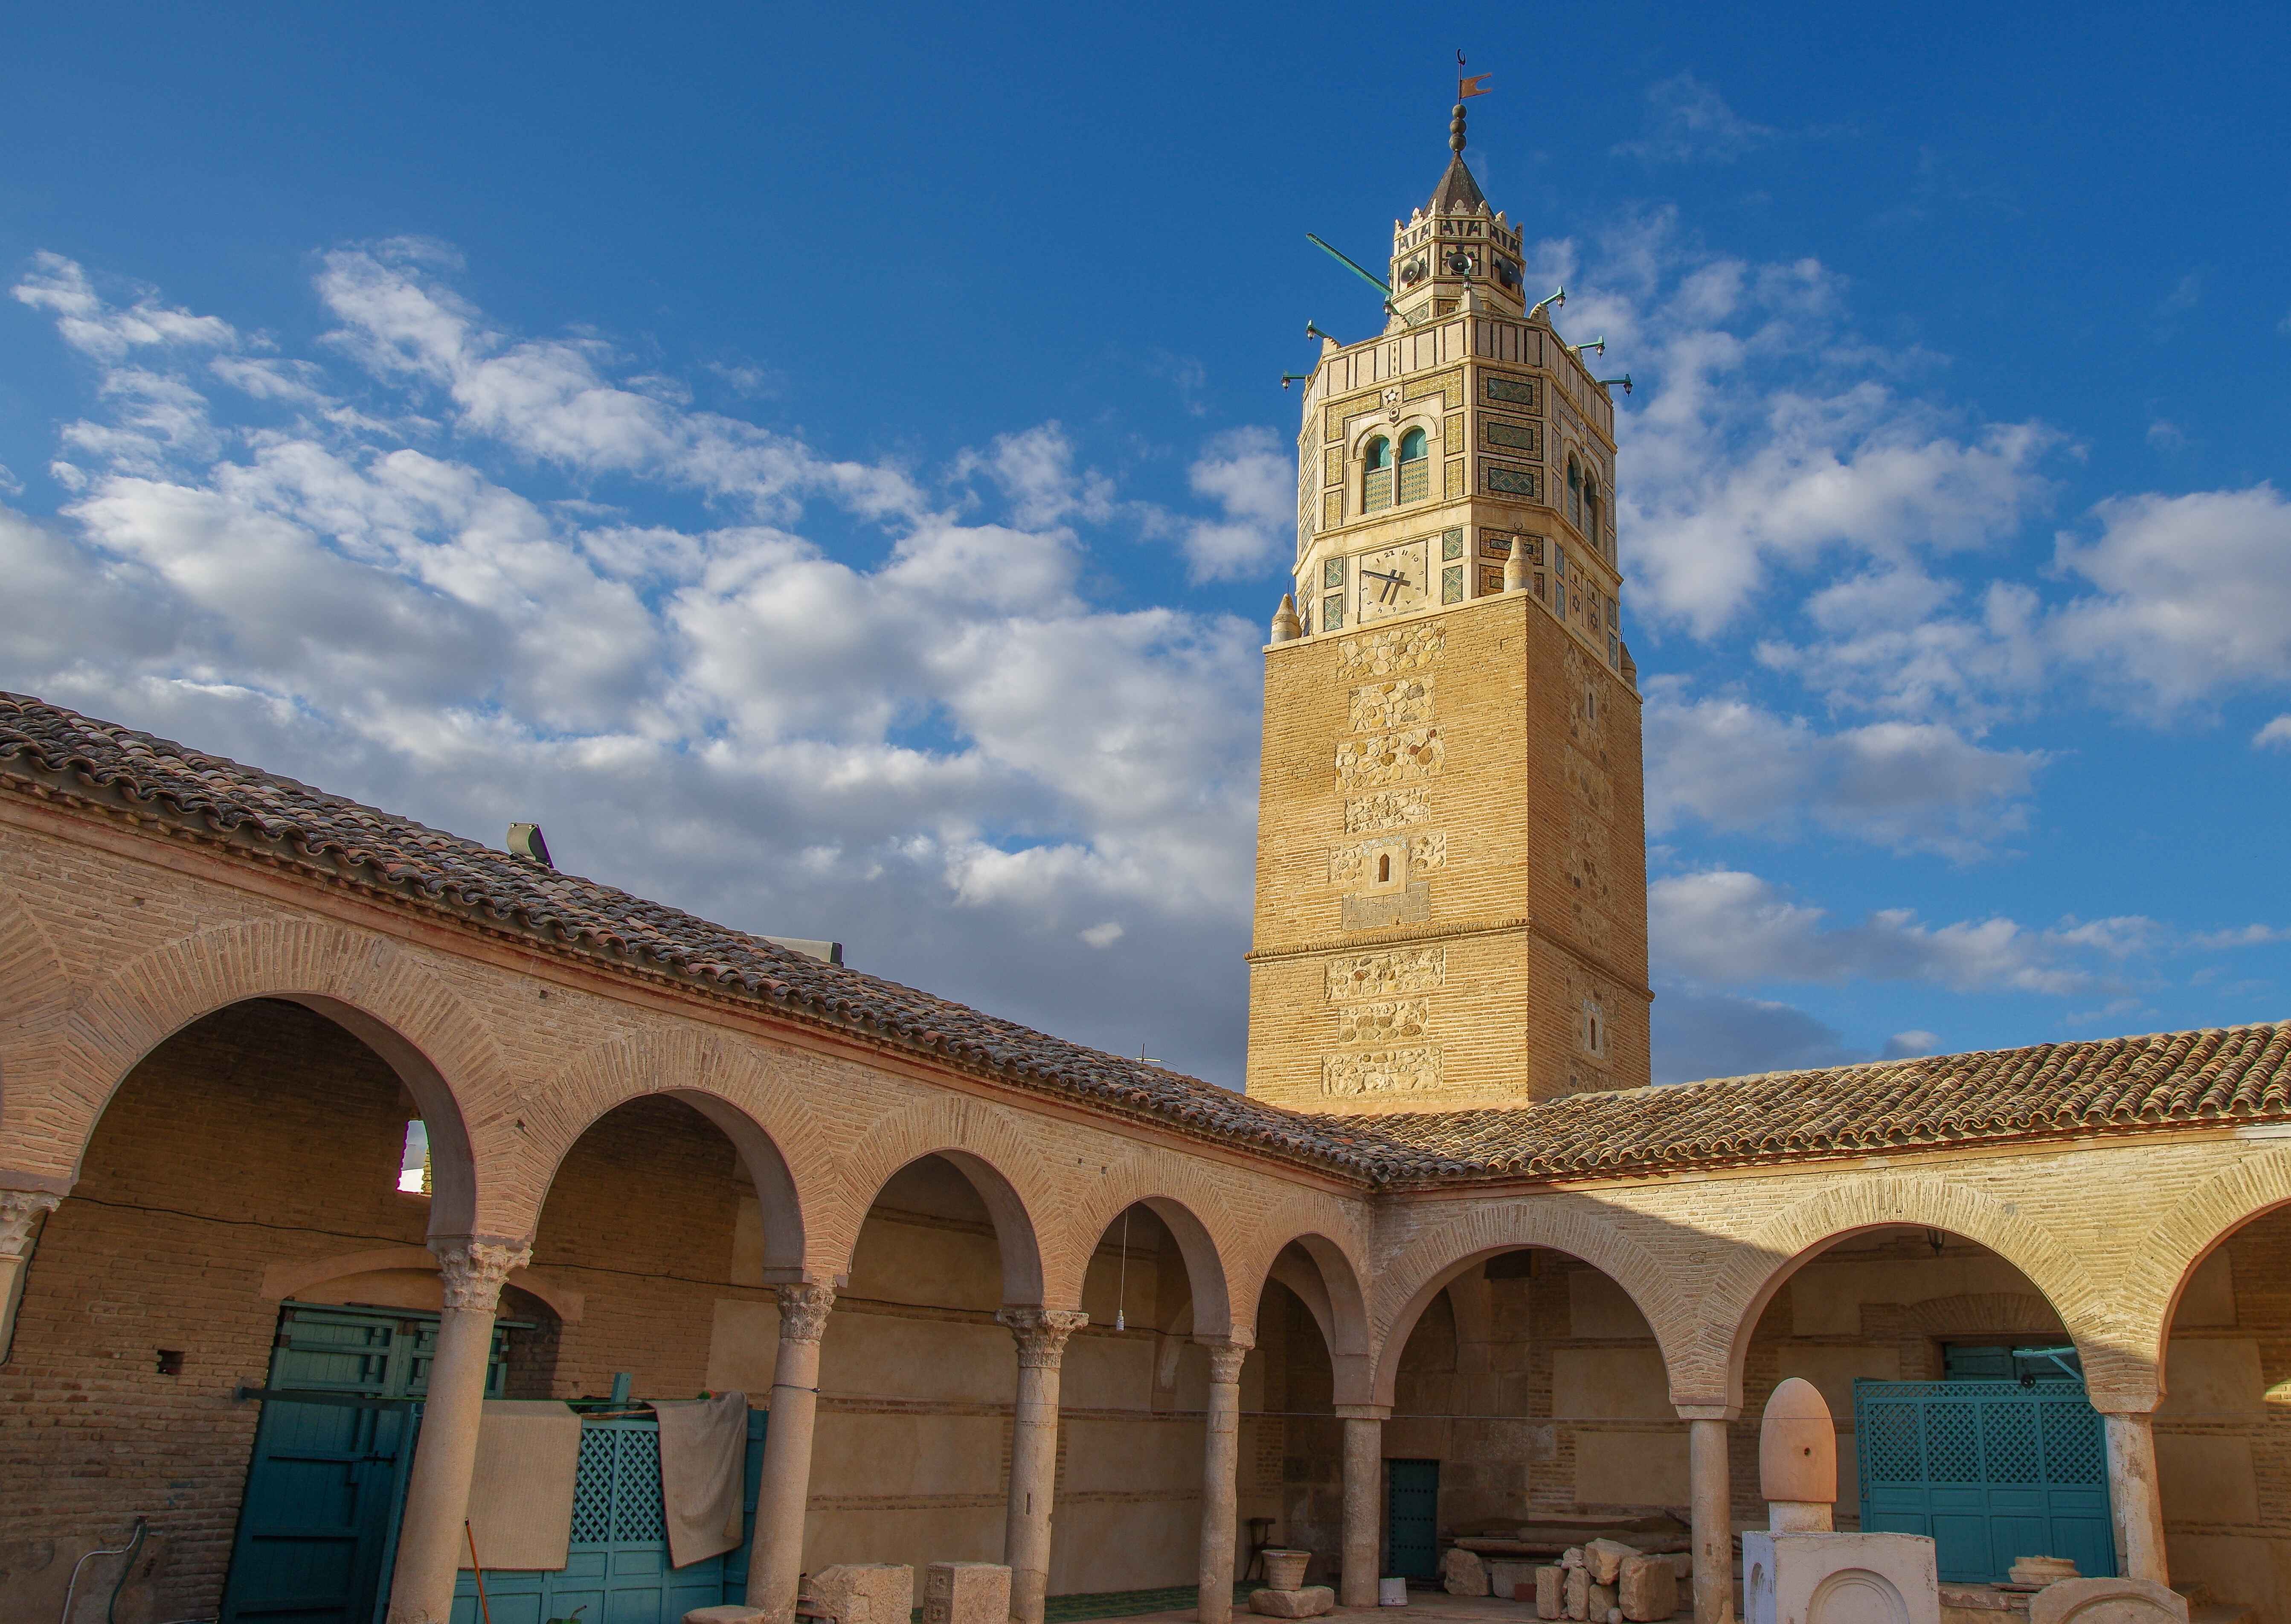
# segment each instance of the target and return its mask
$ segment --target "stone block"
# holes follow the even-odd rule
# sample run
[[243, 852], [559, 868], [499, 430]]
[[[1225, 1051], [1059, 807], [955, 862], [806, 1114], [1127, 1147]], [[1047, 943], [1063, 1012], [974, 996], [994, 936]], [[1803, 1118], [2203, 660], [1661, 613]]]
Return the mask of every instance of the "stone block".
[[1527, 1599], [1519, 1595], [1521, 1587], [1526, 1587], [1531, 1595], [1537, 1564], [1530, 1561], [1497, 1558], [1486, 1558], [1491, 1595], [1501, 1600]]
[[913, 1604], [914, 1579], [912, 1567], [904, 1564], [868, 1564], [835, 1565], [811, 1575], [810, 1596], [816, 1608], [844, 1624], [909, 1624]]
[[1310, 1586], [1293, 1590], [1257, 1589], [1250, 1593], [1250, 1605], [1252, 1612], [1265, 1616], [1283, 1619], [1305, 1619], [1316, 1617], [1330, 1612], [1335, 1606], [1335, 1591], [1328, 1586]]
[[1607, 1539], [1595, 1539], [1583, 1547], [1585, 1564], [1595, 1584], [1612, 1587], [1617, 1583], [1622, 1563], [1627, 1559], [1642, 1554], [1635, 1548]]
[[1583, 1620], [1588, 1619], [1589, 1576], [1579, 1562], [1577, 1565], [1564, 1568], [1564, 1616], [1570, 1620]]
[[1452, 1548], [1442, 1559], [1442, 1586], [1448, 1594], [1462, 1596], [1484, 1596], [1490, 1595], [1490, 1580], [1485, 1564], [1475, 1552]]
[[1560, 1559], [1560, 1564], [1563, 1568], [1572, 1569], [1580, 1568], [1585, 1565], [1583, 1548], [1570, 1548], [1564, 1551]]
[[1604, 1624], [1611, 1624], [1611, 1616], [1620, 1613], [1615, 1589], [1611, 1586], [1591, 1583], [1587, 1588], [1587, 1617]]
[[922, 1613], [923, 1624], [1005, 1624], [1009, 1615], [1010, 1571], [1006, 1565], [977, 1562], [939, 1562], [926, 1567]]
[[1678, 1609], [1679, 1589], [1676, 1568], [1667, 1556], [1634, 1556], [1624, 1560], [1620, 1569], [1617, 1600], [1625, 1619], [1636, 1621], [1669, 1620]]
[[682, 1624], [764, 1624], [768, 1615], [764, 1610], [750, 1608], [744, 1604], [721, 1604], [688, 1610], [682, 1616]]
[[1858, 1624], [1861, 1620], [1891, 1620], [1894, 1624], [1941, 1624], [1933, 1540], [1927, 1537], [1903, 1534], [1828, 1532], [1781, 1532], [1754, 1530], [1742, 1533], [1743, 1624]]
[[1567, 1570], [1556, 1565], [1543, 1565], [1534, 1569], [1534, 1603], [1536, 1618], [1542, 1620], [1558, 1620], [1565, 1614], [1564, 1580]]
[[2134, 1579], [2097, 1577], [2063, 1580], [2046, 1586], [2030, 1599], [2030, 1624], [2188, 1624], [2190, 1613], [2188, 1600], [2161, 1583]]

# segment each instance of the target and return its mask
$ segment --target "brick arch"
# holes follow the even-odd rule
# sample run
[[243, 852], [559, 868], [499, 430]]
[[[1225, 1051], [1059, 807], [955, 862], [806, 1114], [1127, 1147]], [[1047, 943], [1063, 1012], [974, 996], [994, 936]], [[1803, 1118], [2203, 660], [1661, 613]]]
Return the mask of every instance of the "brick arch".
[[823, 1125], [804, 1105], [800, 1089], [768, 1051], [679, 1022], [636, 1033], [587, 1051], [558, 1076], [519, 1090], [513, 1116], [499, 1113], [479, 1129], [478, 1152], [517, 1170], [512, 1188], [530, 1204], [526, 1230], [535, 1227], [558, 1170], [580, 1138], [609, 1113], [636, 1099], [654, 1096], [672, 1097], [699, 1111], [731, 1140], [762, 1206], [766, 1276], [774, 1281], [824, 1280], [834, 1272], [808, 1248], [804, 1190], [829, 1178], [834, 1154]]
[[2228, 1170], [2203, 1178], [2151, 1228], [2113, 1290], [2111, 1303], [2121, 1334], [2151, 1360], [2158, 1373], [2156, 1395], [2160, 1399], [2169, 1375], [2164, 1362], [2170, 1329], [2189, 1280], [2216, 1247], [2244, 1226], [2291, 1202], [2291, 1144], [2258, 1152]]
[[818, 1254], [833, 1259], [836, 1276], [848, 1277], [867, 1211], [892, 1176], [913, 1162], [936, 1154], [953, 1164], [977, 1191], [993, 1222], [1001, 1257], [1005, 1306], [1079, 1308], [1081, 1260], [1094, 1249], [1097, 1234], [1077, 1240], [1070, 1218], [1071, 1193], [1054, 1185], [1045, 1170], [1043, 1147], [1026, 1119], [1000, 1107], [962, 1097], [938, 1097], [917, 1102], [870, 1122], [848, 1125], [846, 1154], [835, 1166], [833, 1184], [814, 1198], [811, 1210]]
[[56, 1029], [73, 1002], [74, 986], [44, 922], [18, 895], [0, 893], [0, 1188], [16, 1185], [64, 1187], [53, 1178], [11, 1166], [15, 1126], [11, 1118], [22, 1113], [20, 1101], [12, 1109], [12, 1093], [20, 1087], [19, 1078], [33, 1078], [52, 1071]]
[[1342, 1212], [1311, 1213], [1312, 1202], [1279, 1209], [1258, 1224], [1248, 1258], [1233, 1275], [1236, 1303], [1245, 1303], [1252, 1328], [1266, 1284], [1275, 1279], [1282, 1255], [1293, 1245], [1311, 1261], [1312, 1278], [1297, 1282], [1328, 1345], [1334, 1378], [1334, 1402], [1340, 1405], [1372, 1403], [1375, 1341], [1366, 1285], [1369, 1275], [1355, 1242], [1349, 1244]]
[[289, 918], [228, 926], [193, 934], [130, 961], [90, 989], [54, 1034], [52, 1065], [39, 1080], [12, 1092], [8, 1106], [5, 1161], [72, 1182], [99, 1118], [128, 1073], [159, 1044], [197, 1019], [229, 1005], [262, 997], [300, 1003], [342, 1025], [381, 1055], [412, 1094], [430, 1131], [433, 1174], [430, 1233], [438, 1235], [483, 1234], [522, 1238], [512, 1207], [506, 1214], [473, 1154], [469, 1129], [510, 1093], [511, 1067], [489, 1029], [445, 983], [394, 941], [318, 921]]
[[1682, 1385], [1683, 1355], [1691, 1347], [1696, 1284], [1674, 1266], [1667, 1267], [1624, 1228], [1613, 1209], [1582, 1195], [1560, 1195], [1487, 1203], [1422, 1232], [1380, 1271], [1376, 1403], [1391, 1403], [1402, 1354], [1413, 1328], [1434, 1298], [1467, 1268], [1492, 1255], [1534, 1246], [1560, 1251], [1596, 1266], [1621, 1287], [1650, 1324], [1665, 1360], [1675, 1400], [1694, 1389]]
[[2037, 1290], [2078, 1346], [2096, 1406], [2152, 1385], [2152, 1363], [2143, 1364], [2114, 1331], [2102, 1299], [2082, 1266], [2038, 1224], [1977, 1190], [1943, 1178], [1885, 1175], [1857, 1178], [1803, 1199], [1780, 1213], [1733, 1250], [1705, 1287], [1689, 1356], [1700, 1403], [1740, 1406], [1743, 1365], [1755, 1326], [1775, 1294], [1802, 1265], [1838, 1241], [1873, 1229], [1901, 1226], [1933, 1228], [1978, 1243], [2014, 1266]]
[[[1232, 1331], [1236, 1315], [1227, 1266], [1238, 1237], [1226, 1232], [1225, 1207], [1230, 1193], [1218, 1189], [1189, 1162], [1149, 1154], [1109, 1170], [1105, 1177], [1076, 1207], [1071, 1229], [1077, 1237], [1091, 1235], [1081, 1260], [1083, 1269], [1122, 1213], [1136, 1204], [1146, 1207], [1170, 1229], [1185, 1264], [1191, 1301], [1193, 1334], [1222, 1338]], [[1072, 1286], [1078, 1301], [1083, 1282], [1078, 1278]]]

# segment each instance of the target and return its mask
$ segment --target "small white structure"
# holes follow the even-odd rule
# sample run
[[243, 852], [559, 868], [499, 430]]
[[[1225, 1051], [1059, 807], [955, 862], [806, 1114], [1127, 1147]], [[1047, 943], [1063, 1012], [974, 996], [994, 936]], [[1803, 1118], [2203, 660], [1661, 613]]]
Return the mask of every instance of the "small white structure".
[[1941, 1624], [1934, 1543], [1929, 1537], [1833, 1531], [1836, 1489], [1836, 1434], [1827, 1404], [1812, 1384], [1794, 1377], [1777, 1387], [1764, 1412], [1760, 1450], [1762, 1491], [1769, 1504], [1769, 1530], [1744, 1532], [1744, 1624]]

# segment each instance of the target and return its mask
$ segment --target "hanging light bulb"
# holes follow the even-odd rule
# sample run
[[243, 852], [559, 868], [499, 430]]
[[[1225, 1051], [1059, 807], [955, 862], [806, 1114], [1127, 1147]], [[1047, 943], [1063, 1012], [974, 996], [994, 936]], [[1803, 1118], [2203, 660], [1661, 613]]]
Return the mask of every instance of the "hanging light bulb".
[[1114, 1329], [1118, 1331], [1126, 1331], [1126, 1271], [1129, 1248], [1129, 1212], [1126, 1208], [1124, 1211], [1118, 1290], [1116, 1320]]

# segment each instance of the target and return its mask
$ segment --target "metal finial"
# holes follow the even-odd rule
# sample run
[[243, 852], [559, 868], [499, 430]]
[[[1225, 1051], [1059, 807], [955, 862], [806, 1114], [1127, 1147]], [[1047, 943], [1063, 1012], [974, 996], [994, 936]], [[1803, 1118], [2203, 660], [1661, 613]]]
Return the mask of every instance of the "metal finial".
[[1459, 157], [1466, 148], [1466, 109], [1459, 101], [1454, 108], [1451, 119], [1450, 145], [1452, 152]]

